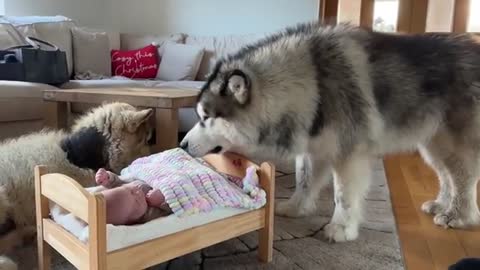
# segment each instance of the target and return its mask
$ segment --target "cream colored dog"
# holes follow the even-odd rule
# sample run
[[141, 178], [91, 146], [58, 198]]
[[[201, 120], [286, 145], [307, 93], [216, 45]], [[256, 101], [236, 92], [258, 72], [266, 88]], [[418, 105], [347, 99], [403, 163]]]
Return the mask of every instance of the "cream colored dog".
[[[0, 145], [0, 235], [0, 254], [4, 254], [21, 243], [23, 238], [35, 235], [34, 175], [33, 171], [35, 165], [46, 165], [50, 171], [66, 174], [80, 182], [83, 186], [94, 185], [94, 172], [100, 168], [106, 168], [117, 173], [135, 159], [148, 154], [148, 147], [147, 142], [151, 134], [148, 123], [153, 112], [151, 109], [139, 110], [130, 105], [122, 103], [111, 103], [97, 107], [77, 120], [70, 133], [59, 131], [43, 131], [7, 141]], [[0, 270], [17, 268], [8, 258], [0, 256]]]

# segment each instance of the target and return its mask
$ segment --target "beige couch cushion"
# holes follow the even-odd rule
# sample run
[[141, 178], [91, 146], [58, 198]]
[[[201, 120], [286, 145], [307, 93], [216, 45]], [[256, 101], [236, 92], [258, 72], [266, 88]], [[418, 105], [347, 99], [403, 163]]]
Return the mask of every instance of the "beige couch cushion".
[[159, 53], [161, 57], [163, 54], [163, 49], [165, 44], [169, 42], [178, 43], [184, 43], [186, 37], [182, 34], [166, 35], [147, 35], [143, 34], [122, 33], [120, 36], [121, 50], [134, 50], [145, 47], [150, 44], [155, 43], [159, 46]]
[[74, 75], [90, 72], [98, 75], [111, 76], [110, 38], [106, 32], [101, 32], [91, 31], [87, 29], [78, 27], [74, 27], [71, 29], [73, 44]]
[[37, 98], [42, 99], [42, 90], [56, 89], [56, 87], [50, 85], [38, 83], [23, 82], [17, 81], [0, 81], [0, 98]]
[[21, 34], [25, 37], [32, 36], [30, 37], [34, 37], [38, 36], [38, 35], [35, 29], [34, 25], [28, 24], [30, 25], [24, 25], [16, 26], [16, 28], [20, 34]]
[[11, 24], [9, 23], [1, 22], [0, 20], [0, 49], [5, 49], [13, 46], [22, 45], [23, 43], [23, 38]]
[[159, 70], [157, 75], [157, 79], [168, 81], [195, 80], [204, 52], [203, 48], [198, 46], [173, 43], [167, 43], [164, 47], [163, 55], [160, 64]]
[[205, 50], [204, 54], [196, 79], [199, 80], [204, 80], [213, 67], [217, 59], [235, 51], [247, 44], [252, 43], [260, 39], [266, 35], [263, 34], [254, 34], [250, 35], [235, 35], [219, 37], [211, 36], [187, 36], [184, 44], [191, 45], [202, 46]]

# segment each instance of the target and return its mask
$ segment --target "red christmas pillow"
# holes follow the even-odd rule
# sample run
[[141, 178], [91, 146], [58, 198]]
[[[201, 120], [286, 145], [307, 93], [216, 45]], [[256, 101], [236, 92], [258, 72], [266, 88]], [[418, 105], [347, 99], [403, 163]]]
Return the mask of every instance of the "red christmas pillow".
[[124, 76], [130, 78], [144, 78], [142, 79], [156, 78], [159, 66], [159, 57], [157, 47], [153, 45], [149, 45], [145, 47], [137, 50], [122, 51], [120, 50], [111, 50], [112, 72], [113, 76]]

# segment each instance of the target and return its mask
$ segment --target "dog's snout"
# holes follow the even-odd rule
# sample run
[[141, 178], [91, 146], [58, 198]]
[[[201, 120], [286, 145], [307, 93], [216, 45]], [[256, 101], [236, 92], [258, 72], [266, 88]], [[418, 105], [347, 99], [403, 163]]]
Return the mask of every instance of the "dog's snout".
[[180, 148], [183, 148], [181, 149], [186, 150], [188, 147], [188, 141], [182, 141], [180, 144]]

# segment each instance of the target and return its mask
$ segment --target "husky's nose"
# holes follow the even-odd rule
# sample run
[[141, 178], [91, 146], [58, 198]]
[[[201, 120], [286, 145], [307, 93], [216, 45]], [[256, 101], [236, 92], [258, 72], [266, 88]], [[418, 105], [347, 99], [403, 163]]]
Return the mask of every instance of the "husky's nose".
[[181, 149], [186, 150], [188, 147], [188, 141], [182, 141], [180, 144], [180, 148], [183, 148]]

